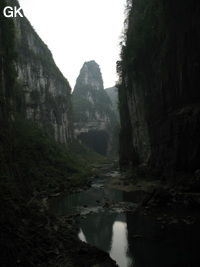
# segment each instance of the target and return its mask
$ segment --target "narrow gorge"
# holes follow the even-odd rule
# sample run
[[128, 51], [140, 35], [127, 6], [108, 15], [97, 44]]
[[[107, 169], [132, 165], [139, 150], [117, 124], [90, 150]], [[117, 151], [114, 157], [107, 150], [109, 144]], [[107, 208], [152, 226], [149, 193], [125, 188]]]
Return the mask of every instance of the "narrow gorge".
[[[70, 76], [65, 77], [54, 61], [53, 53], [43, 41], [26, 17], [6, 17], [3, 11], [6, 6], [20, 8], [20, 0], [0, 0], [0, 207], [1, 211], [0, 222], [0, 266], [4, 267], [115, 267], [190, 267], [199, 267], [200, 226], [200, 93], [199, 89], [200, 57], [200, 2], [193, 0], [127, 0], [123, 11], [125, 15], [124, 25], [119, 42], [120, 49], [119, 59], [116, 63], [117, 80], [113, 87], [104, 88], [105, 73], [98, 63], [100, 57], [89, 58], [85, 61], [87, 51], [82, 50], [81, 42], [87, 40], [86, 27], [83, 33], [78, 31], [81, 21], [74, 27], [75, 20], [69, 25], [73, 30], [73, 36], [79, 36], [79, 48], [83, 53], [83, 63], [73, 89], [69, 84]], [[92, 27], [99, 11], [96, 6], [92, 6], [88, 28]], [[69, 30], [63, 19], [63, 25], [59, 25], [69, 42], [75, 42], [67, 36]], [[71, 70], [75, 67], [77, 49], [74, 44], [74, 58]], [[114, 31], [111, 14], [116, 11], [114, 5], [109, 18]], [[105, 28], [93, 30], [100, 35]], [[106, 36], [103, 43], [109, 46]], [[94, 51], [101, 53], [94, 44]]]

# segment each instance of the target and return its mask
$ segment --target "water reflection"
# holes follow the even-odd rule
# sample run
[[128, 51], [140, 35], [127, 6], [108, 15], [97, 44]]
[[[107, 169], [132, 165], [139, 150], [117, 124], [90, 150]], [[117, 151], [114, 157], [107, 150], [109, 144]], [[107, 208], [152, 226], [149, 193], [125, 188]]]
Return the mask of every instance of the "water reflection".
[[127, 226], [125, 214], [119, 214], [113, 226], [113, 230], [112, 243], [111, 249], [109, 252], [111, 258], [115, 259], [120, 267], [129, 267], [133, 266], [134, 261], [132, 257], [129, 256], [130, 253], [127, 238]]
[[111, 257], [115, 260], [120, 267], [129, 267], [133, 266], [133, 259], [129, 250], [128, 242], [127, 237], [127, 230], [126, 215], [125, 213], [121, 214], [112, 214], [102, 213], [100, 214], [93, 214], [82, 220], [81, 219], [80, 226], [79, 237], [81, 240], [91, 244], [109, 253]]
[[100, 214], [92, 214], [88, 216], [80, 222], [80, 230], [79, 237], [80, 239], [84, 241], [83, 239], [81, 239], [81, 234], [85, 239], [86, 242], [94, 245], [101, 249], [106, 251], [110, 251], [111, 249], [111, 242], [113, 233], [112, 232], [113, 225], [116, 219], [117, 215], [118, 214], [112, 214], [107, 216], [102, 213], [98, 213]]
[[[103, 179], [88, 190], [77, 194], [67, 195], [62, 195], [56, 198], [52, 198], [49, 203], [51, 212], [59, 213], [63, 215], [67, 215], [77, 213], [84, 214], [94, 212], [83, 219], [80, 220], [80, 227], [79, 238], [88, 243], [92, 244], [109, 253], [113, 259], [117, 262], [120, 267], [173, 267], [177, 266], [186, 267], [195, 267], [200, 266], [200, 256], [199, 252], [200, 242], [200, 228], [197, 224], [192, 226], [175, 224], [170, 226], [166, 225], [162, 227], [158, 223], [157, 218], [150, 214], [145, 216], [137, 212], [133, 212], [133, 208], [130, 212], [123, 213], [119, 213], [116, 203], [127, 202], [140, 203], [144, 196], [144, 192], [124, 192], [106, 188], [102, 188]], [[103, 204], [110, 203], [106, 206]]]
[[110, 188], [100, 188], [96, 187], [95, 189], [94, 187], [90, 189], [76, 194], [71, 194], [67, 195], [65, 194], [58, 196], [60, 197], [50, 199], [49, 203], [50, 205], [50, 210], [55, 213], [59, 213], [62, 215], [68, 215], [76, 213], [87, 213], [91, 211], [101, 211], [103, 206], [106, 204], [104, 203], [110, 203], [110, 204], [123, 201], [124, 196], [123, 195], [122, 191], [109, 189]]
[[200, 239], [199, 240], [200, 232], [199, 225], [193, 225], [191, 228], [187, 225], [177, 225], [175, 224], [170, 226], [166, 225], [163, 229], [159, 224], [155, 217], [150, 215], [145, 216], [136, 212], [135, 214], [127, 212], [126, 214], [127, 222], [128, 237], [129, 249], [134, 255], [135, 261], [134, 267], [180, 267], [195, 267], [200, 266], [200, 257], [199, 255]]

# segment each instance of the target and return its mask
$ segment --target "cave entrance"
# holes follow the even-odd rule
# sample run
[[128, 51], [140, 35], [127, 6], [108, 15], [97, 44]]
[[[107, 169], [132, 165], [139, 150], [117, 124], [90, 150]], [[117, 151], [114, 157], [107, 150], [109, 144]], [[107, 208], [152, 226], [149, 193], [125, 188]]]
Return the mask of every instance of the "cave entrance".
[[91, 130], [91, 131], [84, 133], [79, 134], [77, 138], [85, 145], [90, 148], [97, 152], [98, 153], [102, 155], [107, 155], [107, 151], [109, 138], [109, 134], [105, 131]]

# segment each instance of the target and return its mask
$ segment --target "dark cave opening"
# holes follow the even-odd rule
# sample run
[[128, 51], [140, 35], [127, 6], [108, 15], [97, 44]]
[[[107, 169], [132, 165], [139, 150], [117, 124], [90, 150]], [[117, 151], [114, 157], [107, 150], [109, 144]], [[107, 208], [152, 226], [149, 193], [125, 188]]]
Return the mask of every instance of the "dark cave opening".
[[91, 131], [84, 133], [80, 133], [82, 134], [78, 135], [78, 139], [81, 140], [82, 143], [88, 147], [92, 149], [96, 152], [102, 155], [107, 155], [107, 151], [109, 138], [109, 134], [105, 131], [91, 130]]

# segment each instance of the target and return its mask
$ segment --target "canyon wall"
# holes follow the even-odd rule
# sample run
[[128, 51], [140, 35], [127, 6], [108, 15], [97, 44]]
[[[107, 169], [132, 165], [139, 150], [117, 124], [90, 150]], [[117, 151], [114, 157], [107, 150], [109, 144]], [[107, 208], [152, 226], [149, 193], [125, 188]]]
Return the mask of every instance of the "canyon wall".
[[[21, 88], [25, 102], [23, 106], [26, 118], [36, 123], [40, 127], [50, 134], [57, 141], [66, 145], [73, 136], [71, 93], [71, 88], [66, 78], [62, 74], [54, 62], [52, 55], [46, 44], [42, 41], [29, 22], [25, 17], [15, 17], [16, 47], [17, 56], [16, 67], [18, 78], [18, 83]], [[12, 6], [19, 6], [16, 0], [10, 0]], [[21, 106], [19, 102], [17, 106]]]
[[137, 165], [146, 162], [151, 169], [155, 176], [168, 180], [173, 180], [179, 173], [195, 173], [199, 168], [200, 148], [200, 92], [199, 88], [200, 58], [200, 3], [194, 0], [175, 1], [141, 0], [143, 1], [133, 0], [131, 6], [128, 10], [128, 22], [125, 28], [125, 38], [122, 44], [121, 57], [122, 60], [117, 63], [117, 68], [120, 78], [119, 91], [121, 124], [120, 143], [120, 159], [121, 165]]
[[119, 122], [119, 117], [118, 102], [118, 91], [116, 87], [114, 85], [113, 87], [105, 88], [105, 90], [110, 99], [112, 103], [113, 109], [115, 113], [117, 119]]

